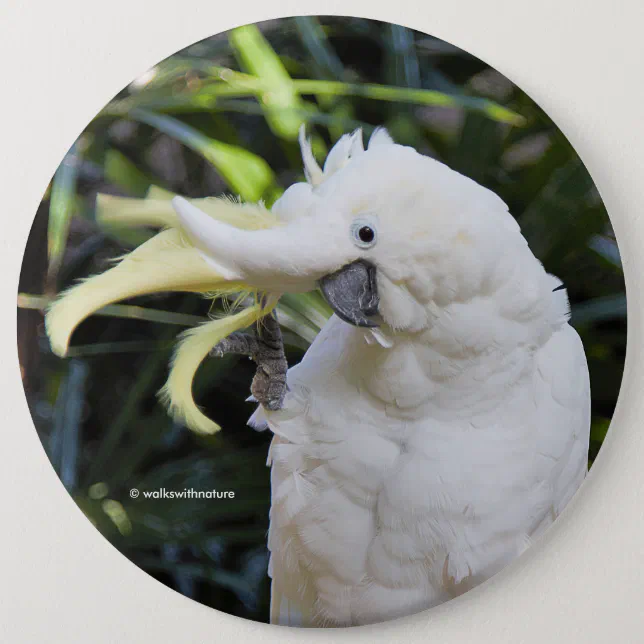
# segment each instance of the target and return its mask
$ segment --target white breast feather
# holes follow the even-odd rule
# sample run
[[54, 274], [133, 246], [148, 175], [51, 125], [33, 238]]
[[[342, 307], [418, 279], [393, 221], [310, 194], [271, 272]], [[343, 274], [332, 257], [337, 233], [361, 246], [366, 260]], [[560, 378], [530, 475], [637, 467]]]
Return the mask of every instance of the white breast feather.
[[[575, 331], [565, 322], [567, 307], [565, 291], [553, 292], [547, 341], [540, 348], [518, 341], [528, 317], [521, 311], [519, 321], [503, 318], [489, 301], [480, 300], [468, 310], [448, 311], [422, 339], [399, 337], [390, 349], [364, 339], [365, 333], [332, 317], [300, 364], [289, 371], [289, 393], [284, 410], [265, 413], [258, 410], [251, 421], [256, 425], [266, 422], [275, 435], [269, 457], [272, 468], [272, 501], [269, 543], [273, 589], [271, 621], [284, 624], [315, 625], [350, 625], [370, 623], [417, 612], [460, 594], [489, 577], [521, 553], [561, 511], [582, 481], [587, 469], [589, 410], [589, 383], [583, 348]], [[503, 352], [504, 341], [516, 348]], [[447, 338], [460, 338], [458, 347]]]

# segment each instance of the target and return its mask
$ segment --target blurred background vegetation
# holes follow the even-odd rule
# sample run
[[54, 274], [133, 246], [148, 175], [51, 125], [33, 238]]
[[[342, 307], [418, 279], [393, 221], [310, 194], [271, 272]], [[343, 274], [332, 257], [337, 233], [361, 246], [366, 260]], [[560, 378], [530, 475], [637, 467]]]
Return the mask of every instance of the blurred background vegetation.
[[[303, 173], [296, 139], [299, 125], [306, 122], [320, 159], [341, 134], [361, 126], [367, 135], [378, 125], [386, 125], [396, 140], [442, 161], [498, 193], [508, 203], [537, 257], [566, 284], [572, 304], [572, 322], [583, 338], [591, 371], [593, 418], [589, 463], [594, 460], [606, 433], [619, 390], [625, 352], [626, 304], [620, 258], [606, 211], [587, 171], [560, 131], [529, 97], [485, 63], [443, 41], [399, 26], [353, 18], [293, 18], [268, 22], [208, 38], [170, 57], [123, 89], [82, 132], [55, 174], [38, 210], [25, 253], [19, 289], [18, 340], [23, 381], [34, 422], [48, 456], [71, 496], [97, 529], [130, 560], [166, 585], [209, 606], [255, 620], [267, 621], [269, 596], [266, 539], [270, 490], [266, 456], [271, 435], [245, 427], [253, 406], [245, 401], [254, 370], [251, 362], [230, 356], [206, 361], [195, 378], [195, 398], [224, 429], [211, 438], [199, 437], [169, 419], [155, 395], [165, 380], [175, 337], [185, 328], [206, 319], [211, 303], [195, 295], [158, 294], [111, 307], [83, 323], [75, 334], [69, 359], [53, 357], [43, 330], [43, 308], [54, 295], [80, 278], [107, 269], [110, 261], [150, 237], [154, 231], [123, 225], [106, 227], [97, 216], [96, 194], [104, 193], [141, 198], [167, 196], [166, 191], [197, 197], [228, 193], [270, 203]], [[298, 362], [328, 313], [315, 298], [283, 299], [278, 313], [285, 329], [289, 364]], [[129, 499], [129, 489], [235, 490], [235, 501]]]

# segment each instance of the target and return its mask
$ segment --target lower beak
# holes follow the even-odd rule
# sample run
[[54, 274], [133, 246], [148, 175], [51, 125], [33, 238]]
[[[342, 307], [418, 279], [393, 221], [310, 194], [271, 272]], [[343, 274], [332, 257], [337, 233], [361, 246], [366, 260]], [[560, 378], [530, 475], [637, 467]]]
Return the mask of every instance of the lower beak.
[[376, 280], [376, 267], [363, 260], [358, 260], [326, 276], [319, 280], [319, 285], [322, 292], [327, 301], [336, 314], [344, 321], [350, 324], [361, 327], [377, 327], [377, 323], [371, 318], [377, 314], [379, 301]]

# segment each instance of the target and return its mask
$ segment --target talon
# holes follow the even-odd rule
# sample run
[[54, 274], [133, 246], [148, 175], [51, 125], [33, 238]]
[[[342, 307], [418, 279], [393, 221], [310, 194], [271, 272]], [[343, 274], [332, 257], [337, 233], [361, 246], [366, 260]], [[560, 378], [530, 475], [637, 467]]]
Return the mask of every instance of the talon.
[[220, 342], [211, 349], [209, 353], [210, 356], [215, 357], [222, 358], [225, 354], [225, 350], [223, 346], [222, 347], [223, 342]]
[[222, 357], [228, 353], [232, 353], [242, 355], [246, 355], [252, 358], [256, 348], [257, 342], [256, 338], [247, 334], [235, 332], [222, 340], [210, 350], [209, 355], [216, 357]]
[[270, 400], [265, 403], [262, 403], [265, 407], [271, 411], [277, 411], [281, 409], [283, 405], [283, 400]]

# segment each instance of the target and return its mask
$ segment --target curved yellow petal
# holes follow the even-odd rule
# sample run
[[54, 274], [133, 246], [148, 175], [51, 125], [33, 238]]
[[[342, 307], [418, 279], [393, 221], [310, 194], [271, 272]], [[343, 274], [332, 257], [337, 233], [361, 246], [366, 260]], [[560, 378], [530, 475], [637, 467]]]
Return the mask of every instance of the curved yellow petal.
[[236, 314], [208, 322], [185, 332], [174, 354], [168, 380], [159, 393], [161, 399], [174, 419], [184, 424], [198, 433], [209, 434], [216, 432], [221, 428], [205, 415], [196, 404], [192, 395], [192, 386], [195, 374], [200, 364], [215, 345], [236, 330], [249, 326], [273, 310], [278, 300], [272, 297], [263, 308], [259, 303], [247, 308]]
[[145, 226], [164, 228], [178, 226], [178, 219], [169, 200], [154, 198], [130, 198], [98, 193], [96, 199], [96, 221], [100, 224], [108, 225]]
[[[46, 315], [46, 327], [52, 348], [57, 355], [64, 356], [67, 351], [71, 334], [84, 319], [105, 306], [124, 299], [146, 294], [170, 291], [206, 293], [216, 297], [228, 294], [249, 293], [251, 287], [238, 281], [227, 280], [208, 263], [177, 226], [179, 221], [166, 194], [155, 194], [153, 198], [139, 200], [99, 195], [97, 206], [98, 216], [103, 222], [168, 227], [121, 259], [118, 264], [103, 273], [89, 278], [65, 292], [49, 308]], [[209, 322], [185, 333], [174, 357], [169, 378], [159, 395], [168, 405], [171, 414], [198, 432], [211, 434], [220, 428], [199, 410], [192, 397], [192, 383], [197, 369], [212, 347], [232, 332], [250, 325], [271, 311], [278, 300], [272, 295], [263, 307], [257, 304], [233, 315]], [[208, 199], [190, 200], [212, 217], [235, 227], [251, 230], [269, 228], [279, 224], [277, 217], [260, 205], [243, 205], [227, 199]]]
[[[170, 227], [175, 228], [179, 227], [179, 220], [167, 195], [172, 193], [160, 194], [155, 190], [151, 196], [144, 199], [129, 198], [105, 194], [98, 194], [96, 202], [96, 218], [99, 223], [109, 225], [144, 226], [163, 228]], [[188, 201], [213, 218], [233, 226], [249, 230], [254, 230], [272, 227], [278, 224], [280, 219], [261, 205], [243, 204], [224, 198], [209, 197], [198, 199], [189, 199]]]
[[104, 306], [125, 299], [140, 295], [167, 291], [208, 292], [236, 292], [244, 289], [244, 285], [227, 281], [219, 275], [207, 264], [198, 251], [188, 243], [177, 229], [169, 229], [158, 234], [124, 257], [117, 265], [101, 274], [89, 278], [65, 292], [49, 307], [46, 316], [46, 328], [53, 351], [60, 356], [65, 356], [73, 330], [87, 317]]

